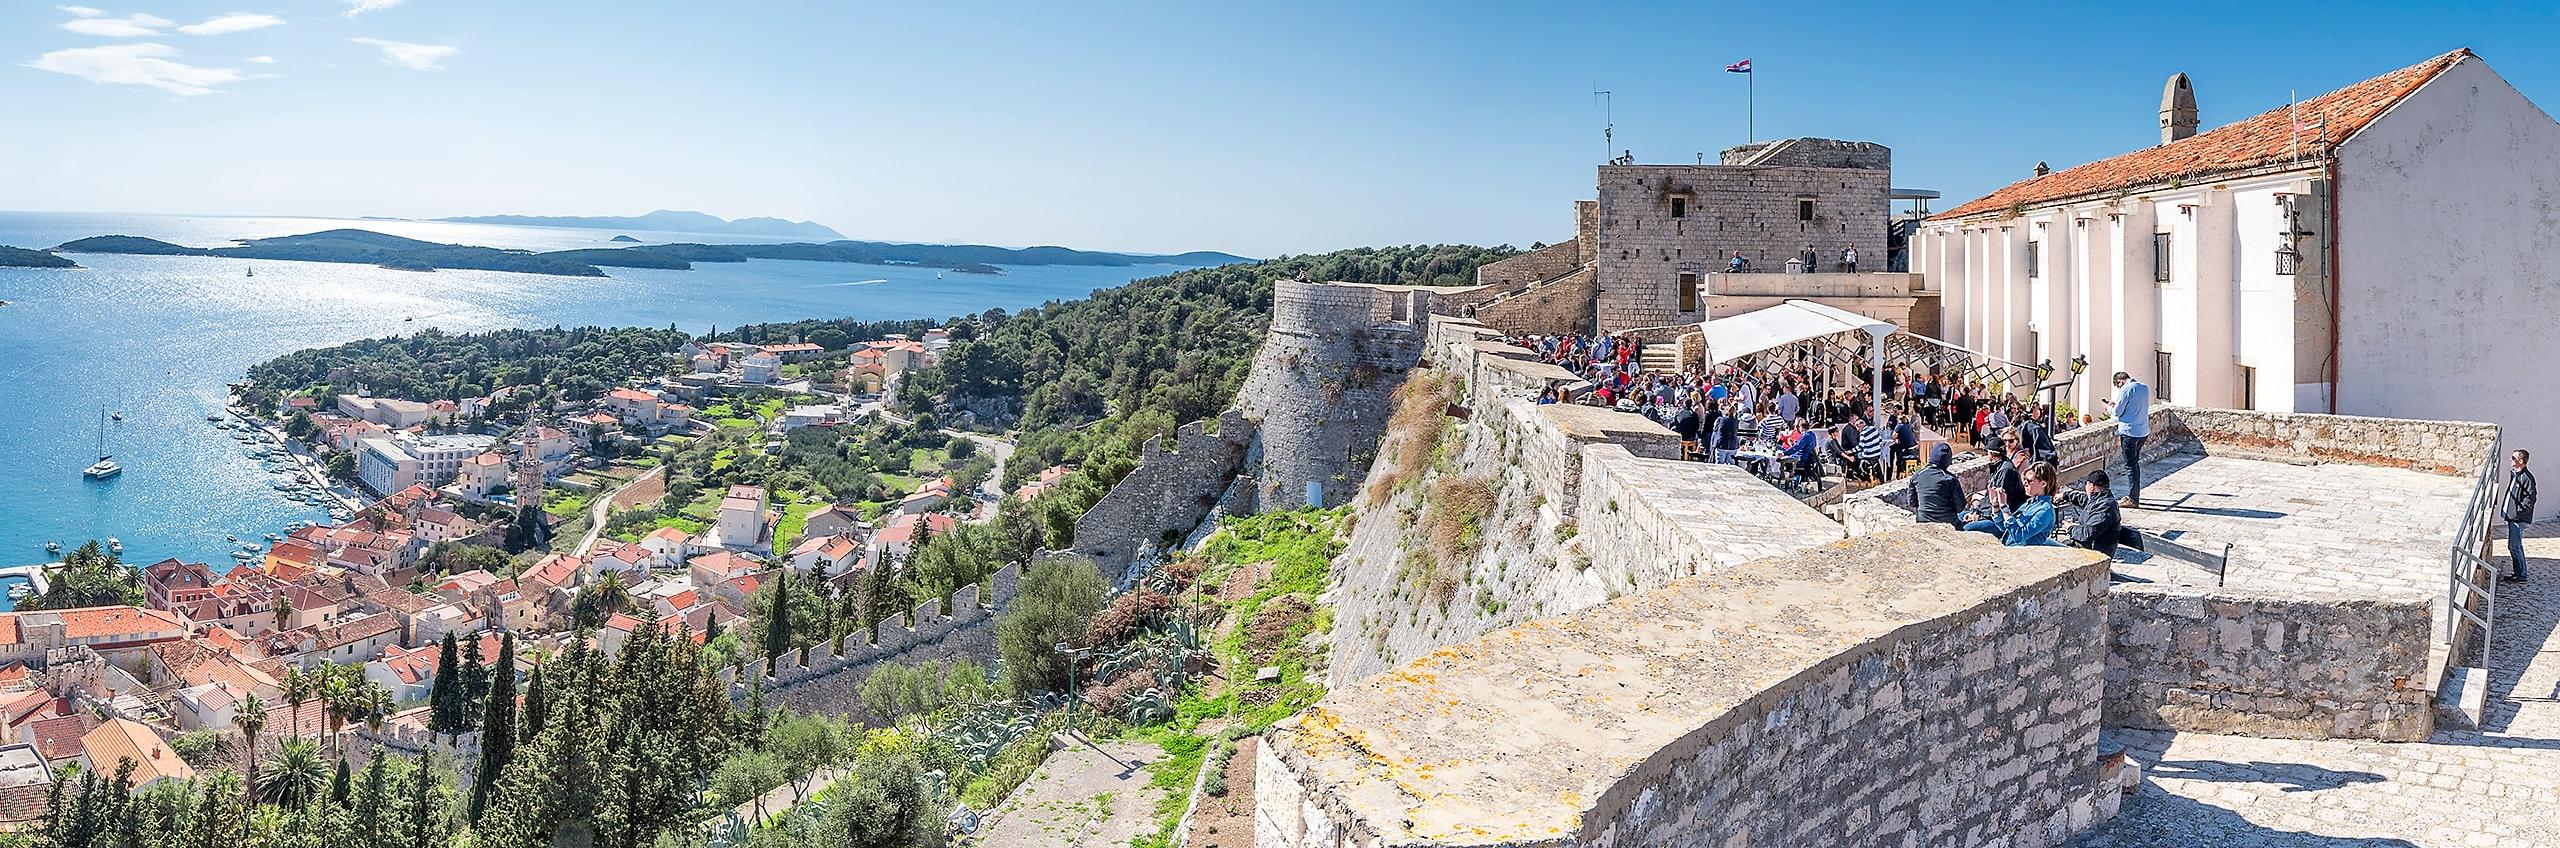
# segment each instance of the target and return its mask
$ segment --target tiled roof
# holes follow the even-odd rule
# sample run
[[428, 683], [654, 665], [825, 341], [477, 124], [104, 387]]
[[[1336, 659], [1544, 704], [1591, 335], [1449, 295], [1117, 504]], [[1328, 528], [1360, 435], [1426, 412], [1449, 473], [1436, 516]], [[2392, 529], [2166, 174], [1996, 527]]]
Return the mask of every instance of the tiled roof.
[[72, 714], [37, 720], [28, 726], [27, 735], [43, 757], [49, 761], [59, 761], [77, 757], [82, 752], [81, 739], [98, 723], [85, 710]]
[[376, 613], [321, 630], [318, 635], [318, 645], [324, 650], [400, 631], [401, 625], [397, 618], [389, 613]]
[[685, 543], [690, 537], [683, 531], [673, 527], [661, 527], [650, 533], [648, 538], [677, 543]]
[[584, 563], [577, 557], [556, 553], [545, 556], [538, 564], [523, 575], [523, 580], [548, 587], [568, 587]]
[[33, 616], [54, 615], [63, 623], [65, 639], [115, 639], [144, 637], [159, 631], [184, 632], [185, 622], [174, 613], [123, 606], [102, 606], [20, 614]]
[[[2477, 58], [2466, 47], [2299, 103], [2298, 112], [2282, 107], [2184, 139], [2021, 181], [1933, 216], [1932, 220], [1952, 219], [2186, 179], [2245, 171], [2280, 163], [2297, 156], [2306, 161], [2318, 160], [2429, 80], [2463, 60]], [[2326, 121], [2323, 129], [2296, 134], [2295, 115], [2303, 125]]]
[[136, 765], [131, 777], [134, 786], [142, 786], [164, 777], [181, 780], [192, 779], [194, 772], [147, 726], [129, 719], [117, 718], [98, 726], [82, 737], [81, 744], [90, 762], [102, 773], [112, 774], [117, 771], [122, 761], [132, 760]]

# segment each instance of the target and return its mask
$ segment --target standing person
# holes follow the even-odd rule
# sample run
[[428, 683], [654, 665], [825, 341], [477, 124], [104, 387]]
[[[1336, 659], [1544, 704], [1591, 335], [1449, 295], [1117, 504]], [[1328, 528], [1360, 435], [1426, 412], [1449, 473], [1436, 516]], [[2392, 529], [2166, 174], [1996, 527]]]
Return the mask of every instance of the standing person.
[[1696, 407], [1683, 403], [1672, 421], [1671, 429], [1680, 437], [1683, 459], [1694, 460], [1699, 456], [1698, 439], [1702, 421]]
[[1867, 475], [1872, 481], [1881, 482], [1890, 480], [1890, 449], [1894, 437], [1883, 426], [1868, 426], [1860, 429], [1857, 444], [1858, 462], [1867, 468]]
[[1739, 273], [1744, 271], [1747, 263], [1747, 261], [1741, 252], [1737, 252], [1730, 258], [1728, 270], [1733, 273]]
[[1802, 267], [1807, 272], [1818, 272], [1818, 253], [1814, 245], [1808, 243], [1798, 256]]
[[2113, 373], [2114, 397], [2106, 400], [2118, 421], [2117, 428], [2122, 456], [2127, 469], [2128, 495], [2118, 502], [2121, 508], [2139, 509], [2143, 480], [2140, 454], [2150, 432], [2149, 411], [2151, 393], [2147, 385], [2123, 370]]
[[1893, 450], [1888, 470], [1889, 474], [1898, 473], [1903, 463], [1918, 460], [1917, 449], [1919, 444], [1918, 427], [1911, 414], [1906, 413], [1895, 415], [1893, 425]]
[[2535, 478], [2528, 468], [2529, 450], [2517, 449], [2510, 453], [2511, 470], [2503, 517], [2508, 523], [2508, 547], [2512, 564], [2511, 581], [2524, 583], [2527, 579], [2526, 560], [2523, 547], [2523, 526], [2533, 520], [2538, 492]]
[[1846, 272], [1854, 273], [1857, 269], [1858, 259], [1858, 254], [1854, 244], [1844, 246], [1841, 252], [1841, 264]]
[[1741, 444], [1739, 424], [1744, 412], [1738, 408], [1734, 408], [1718, 419], [1714, 445], [1715, 454], [1714, 461], [1720, 464], [1732, 464]]

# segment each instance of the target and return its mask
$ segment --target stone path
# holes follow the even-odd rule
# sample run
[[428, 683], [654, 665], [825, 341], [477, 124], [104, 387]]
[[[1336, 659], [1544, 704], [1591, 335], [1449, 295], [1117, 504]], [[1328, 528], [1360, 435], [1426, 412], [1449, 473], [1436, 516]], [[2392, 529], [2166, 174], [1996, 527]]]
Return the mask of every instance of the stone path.
[[2528, 563], [2536, 579], [2526, 584], [2502, 583], [2494, 642], [2489, 715], [2482, 731], [2440, 731], [2427, 743], [2276, 740], [2118, 729], [2107, 734], [2146, 767], [2146, 784], [2113, 823], [2073, 843], [2084, 848], [2364, 846], [2560, 846], [2560, 634], [2560, 524], [2545, 523], [2528, 530]]
[[[2336, 463], [2308, 466], [2252, 459], [2182, 453], [2146, 464], [2145, 508], [2124, 513], [2125, 523], [2210, 551], [2232, 544], [2229, 585], [2289, 594], [2330, 593], [2370, 597], [2410, 595], [2442, 600], [2448, 551], [2472, 492], [2471, 480], [2406, 470]], [[2119, 567], [2120, 573], [2149, 580], [2211, 586], [2211, 575], [2156, 560]]]
[[1166, 791], [1149, 787], [1150, 775], [1140, 767], [1163, 757], [1161, 749], [1149, 742], [1090, 741], [1073, 735], [1040, 766], [1035, 774], [995, 809], [975, 845], [979, 848], [1073, 848], [1123, 845], [1155, 825], [1154, 809]]

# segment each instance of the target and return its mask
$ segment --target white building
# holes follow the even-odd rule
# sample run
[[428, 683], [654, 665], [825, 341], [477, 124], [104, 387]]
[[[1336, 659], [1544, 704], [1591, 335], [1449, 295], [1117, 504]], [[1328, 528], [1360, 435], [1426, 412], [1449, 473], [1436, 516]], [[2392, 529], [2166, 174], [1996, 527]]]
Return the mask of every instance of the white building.
[[456, 479], [467, 461], [489, 450], [496, 441], [493, 437], [465, 435], [417, 436], [404, 434], [390, 438], [367, 439], [360, 443], [358, 458], [358, 478], [376, 492], [388, 494], [419, 483], [438, 488]]
[[2529, 377], [2560, 351], [2560, 288], [2548, 270], [2559, 249], [2560, 126], [2468, 50], [2458, 50], [2400, 70], [2196, 135], [2192, 89], [2183, 74], [2171, 78], [2161, 112], [2162, 145], [2028, 179], [1932, 217], [1913, 238], [1913, 263], [1942, 294], [1944, 336], [1971, 349], [2022, 362], [2089, 360], [2071, 403], [2089, 414], [2102, 414], [2108, 374], [2121, 369], [2150, 382], [2161, 401], [2202, 406], [2494, 422], [2506, 427], [2506, 446], [2560, 450], [2560, 399]]
[[746, 356], [741, 362], [740, 380], [750, 384], [772, 384], [780, 382], [782, 360], [777, 356], [764, 350]]
[[404, 489], [418, 481], [419, 461], [390, 438], [369, 438], [359, 442], [358, 459], [358, 477], [363, 484], [377, 493], [389, 493]]
[[767, 513], [767, 493], [762, 487], [747, 485], [732, 485], [725, 494], [718, 508], [716, 528], [717, 546], [732, 548], [754, 548], [765, 540], [765, 533], [769, 523]]

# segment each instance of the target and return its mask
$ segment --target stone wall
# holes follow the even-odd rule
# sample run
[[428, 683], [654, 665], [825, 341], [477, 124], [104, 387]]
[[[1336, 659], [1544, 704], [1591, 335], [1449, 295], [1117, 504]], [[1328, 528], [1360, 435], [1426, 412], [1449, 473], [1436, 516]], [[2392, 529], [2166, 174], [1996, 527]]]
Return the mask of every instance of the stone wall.
[[1987, 539], [1940, 529], [1908, 528], [1881, 536], [1836, 543], [1684, 580], [1571, 615], [1522, 624], [1434, 652], [1389, 674], [1332, 691], [1312, 709], [1273, 728], [1257, 757], [1256, 845], [1271, 848], [1358, 846], [2057, 845], [2113, 815], [2124, 783], [2098, 756], [2099, 698], [2103, 686], [2106, 566], [2094, 553], [2048, 548], [2003, 548]]
[[1237, 474], [1256, 428], [1241, 413], [1231, 410], [1221, 416], [1214, 431], [1202, 420], [1177, 427], [1174, 446], [1169, 450], [1162, 435], [1147, 440], [1136, 466], [1075, 522], [1074, 554], [1093, 560], [1105, 575], [1118, 575], [1149, 545], [1161, 545], [1166, 534], [1185, 535], [1217, 504], [1229, 481]]
[[2496, 424], [2296, 413], [2269, 413], [2163, 405], [2155, 409], [2153, 442], [2187, 442], [2201, 444], [2208, 453], [2292, 462], [2342, 463], [2407, 469], [2454, 476], [2476, 476], [2499, 442], [2500, 430]]
[[[1423, 340], [1444, 292], [1418, 287], [1280, 281], [1274, 288], [1274, 320], [1234, 406], [1258, 428], [1261, 463], [1249, 471], [1256, 480], [1255, 502], [1267, 509], [1341, 505], [1351, 497], [1377, 448], [1393, 394], [1422, 355]], [[1459, 294], [1470, 295], [1491, 289], [1465, 289]]]
[[818, 712], [867, 719], [859, 698], [861, 685], [881, 662], [917, 662], [967, 658], [984, 664], [995, 659], [994, 622], [1018, 593], [1022, 565], [1007, 565], [989, 578], [982, 593], [980, 585], [964, 587], [953, 594], [947, 615], [940, 600], [926, 600], [906, 615], [876, 624], [869, 634], [857, 633], [810, 648], [806, 665], [797, 651], [783, 653], [772, 676], [763, 676], [763, 662], [750, 662], [744, 676], [738, 668], [723, 669], [733, 701], [749, 697], [749, 678], [761, 677], [766, 703], [807, 713]]
[[1586, 267], [1560, 278], [1530, 286], [1474, 305], [1460, 314], [1496, 328], [1509, 336], [1588, 334], [1594, 330], [1594, 303], [1598, 293], [1596, 270]]
[[[1590, 257], [1598, 269], [1597, 321], [1604, 330], [1704, 321], [1705, 274], [1724, 270], [1726, 260], [1739, 251], [1758, 268], [1775, 271], [1809, 244], [1830, 263], [1845, 245], [1855, 245], [1864, 263], [1884, 268], [1890, 168], [1711, 165], [1605, 165], [1599, 167], [1597, 251]], [[1696, 309], [1682, 311], [1679, 299], [1679, 275], [1697, 274], [1701, 297]], [[1798, 199], [1814, 200], [1813, 220], [1801, 220]], [[1672, 217], [1675, 198], [1680, 201], [1682, 217]]]
[[[1397, 479], [1393, 456], [1381, 455], [1365, 486], [1380, 498], [1363, 498], [1344, 553], [1334, 562], [1336, 620], [1328, 676], [1337, 685], [1352, 683], [1437, 647], [1534, 618], [1564, 614], [1678, 578], [1840, 538], [1840, 527], [1739, 469], [1679, 461], [1676, 435], [1642, 416], [1577, 405], [1538, 405], [1532, 399], [1548, 382], [1575, 378], [1522, 349], [1488, 339], [1491, 330], [1469, 320], [1436, 321], [1431, 331], [1431, 369], [1463, 379], [1462, 417], [1445, 419], [1435, 449], [1443, 459], [1413, 480]], [[1443, 505], [1434, 492], [1445, 485], [1492, 493], [1493, 505], [1474, 520], [1482, 543], [1455, 561], [1445, 561], [1429, 541]]]
[[1480, 266], [1476, 277], [1477, 283], [1507, 291], [1554, 279], [1581, 268], [1586, 263], [1577, 241], [1569, 240]]
[[1891, 170], [1891, 152], [1889, 147], [1876, 143], [1805, 137], [1749, 144], [1725, 149], [1720, 155], [1720, 161], [1727, 166], [1779, 166]]
[[2423, 742], [2432, 731], [2432, 696], [2425, 681], [2432, 614], [2426, 599], [2278, 596], [2227, 589], [2199, 593], [2167, 591], [2131, 584], [2112, 589], [2108, 617], [2117, 624], [2107, 661], [2105, 720], [2110, 725], [2285, 738], [2355, 738]]

